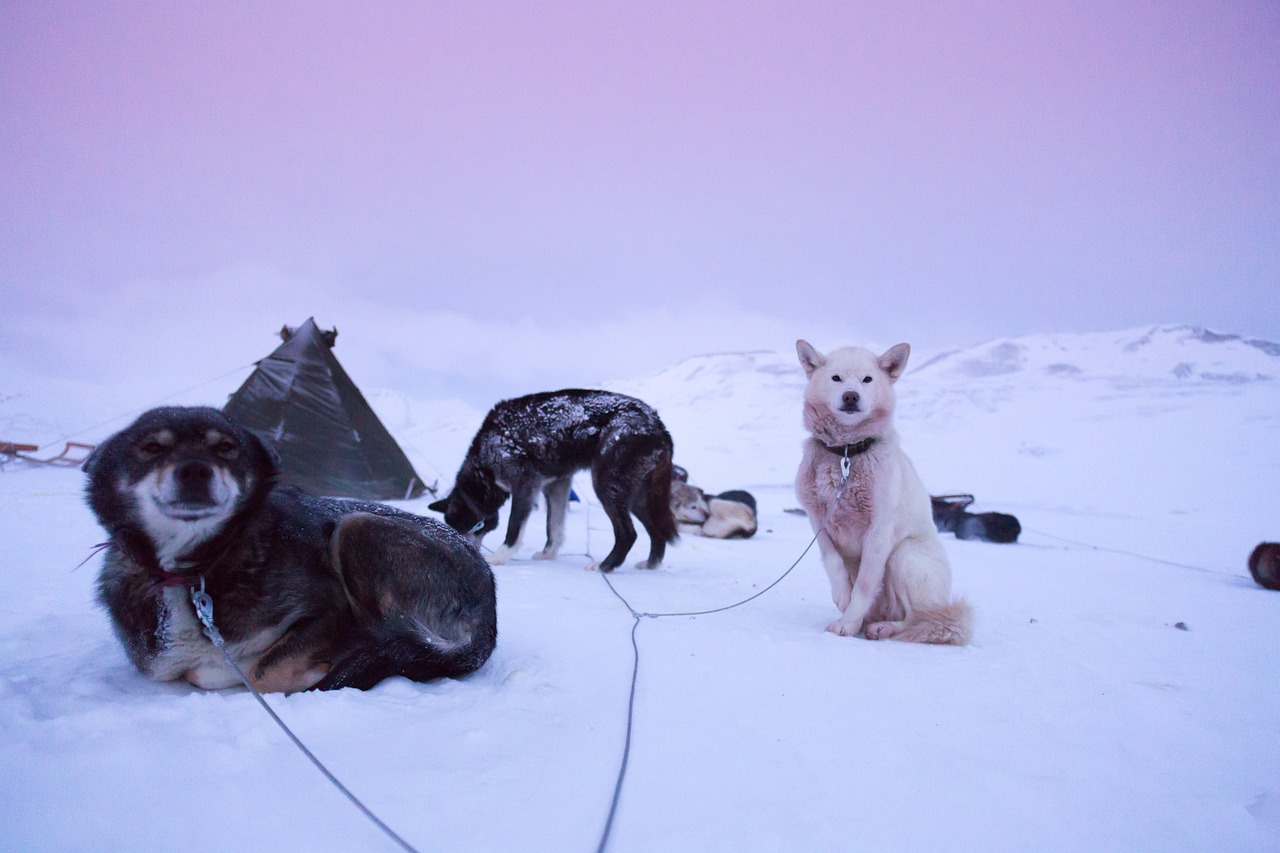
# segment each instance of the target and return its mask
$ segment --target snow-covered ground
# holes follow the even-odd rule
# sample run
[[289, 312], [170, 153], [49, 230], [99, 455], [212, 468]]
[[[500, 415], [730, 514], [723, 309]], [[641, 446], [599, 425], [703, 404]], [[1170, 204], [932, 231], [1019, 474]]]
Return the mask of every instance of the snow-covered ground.
[[[1249, 580], [1244, 559], [1257, 541], [1280, 537], [1280, 346], [1180, 327], [1004, 340], [914, 363], [899, 384], [899, 425], [905, 446], [932, 492], [975, 492], [978, 510], [1009, 510], [1025, 525], [1017, 546], [945, 540], [957, 584], [977, 614], [973, 644], [956, 649], [842, 639], [822, 632], [835, 611], [815, 552], [769, 594], [726, 614], [642, 620], [634, 743], [610, 850], [1278, 850], [1280, 836], [1280, 597]], [[315, 771], [245, 692], [208, 693], [145, 681], [131, 669], [92, 597], [96, 560], [76, 569], [102, 535], [82, 501], [80, 472], [9, 465], [0, 476], [0, 847], [17, 850], [382, 850], [394, 848]], [[598, 575], [581, 569], [610, 546], [607, 522], [589, 503], [572, 505], [566, 551], [550, 564], [526, 559], [542, 544], [533, 529], [522, 557], [498, 569], [500, 640], [492, 660], [471, 678], [423, 685], [393, 679], [368, 692], [307, 693], [268, 700], [322, 761], [419, 850], [592, 851], [600, 838], [620, 760], [631, 671], [630, 616]], [[695, 483], [713, 491], [746, 487], [759, 498], [761, 530], [751, 541], [723, 542], [685, 537], [658, 572], [619, 569], [612, 580], [640, 611], [692, 610], [734, 602], [769, 584], [797, 558], [811, 537], [789, 487], [799, 457], [801, 372], [792, 353], [757, 352], [696, 357], [649, 378], [610, 383], [657, 406]], [[423, 476], [447, 487], [483, 412], [459, 402], [420, 400], [406, 387], [367, 394]], [[63, 435], [85, 425], [66, 413], [23, 409], [37, 395], [0, 387], [0, 437], [20, 441], [23, 426]], [[219, 405], [243, 375], [180, 399]]]

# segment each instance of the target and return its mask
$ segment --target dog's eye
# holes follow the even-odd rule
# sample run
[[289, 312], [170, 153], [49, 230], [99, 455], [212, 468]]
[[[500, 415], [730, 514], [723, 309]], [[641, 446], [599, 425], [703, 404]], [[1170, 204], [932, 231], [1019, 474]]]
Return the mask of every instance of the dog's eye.
[[871, 376], [870, 376], [865, 376], [862, 380], [863, 384], [870, 383], [874, 380]]
[[839, 375], [834, 375], [831, 377], [834, 382], [842, 382], [842, 377]]
[[216, 443], [212, 449], [218, 455], [228, 459], [235, 459], [238, 455], [238, 447], [231, 441], [226, 440]]
[[137, 448], [142, 455], [152, 457], [160, 455], [165, 451], [165, 447], [155, 440], [149, 440], [142, 444]]
[[484, 526], [484, 519], [476, 522], [472, 527], [469, 532], [472, 534], [478, 533]]

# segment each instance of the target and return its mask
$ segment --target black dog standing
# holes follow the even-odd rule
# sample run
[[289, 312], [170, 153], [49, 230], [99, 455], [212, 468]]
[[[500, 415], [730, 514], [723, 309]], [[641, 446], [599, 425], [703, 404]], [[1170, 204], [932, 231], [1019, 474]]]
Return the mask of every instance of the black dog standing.
[[98, 447], [87, 462], [89, 504], [111, 537], [99, 578], [99, 596], [132, 663], [144, 674], [161, 681], [183, 679], [203, 689], [217, 689], [240, 684], [238, 676], [203, 632], [191, 602], [191, 590], [202, 584], [214, 603], [214, 620], [229, 653], [257, 690], [266, 692], [369, 686], [396, 674], [420, 681], [472, 672], [488, 659], [497, 641], [495, 587], [489, 567], [471, 543], [440, 523], [374, 503], [315, 497], [276, 483], [276, 462], [257, 436], [210, 408], [164, 407], [150, 411]]
[[594, 490], [611, 522], [615, 538], [613, 548], [597, 567], [606, 573], [621, 564], [638, 536], [629, 515], [639, 518], [650, 538], [650, 555], [640, 568], [658, 568], [664, 556], [666, 545], [679, 537], [669, 503], [673, 446], [671, 437], [654, 409], [636, 398], [604, 391], [569, 389], [535, 394], [500, 402], [489, 412], [471, 444], [448, 497], [430, 505], [430, 509], [443, 513], [450, 527], [472, 536], [475, 542], [498, 525], [498, 511], [510, 495], [512, 506], [505, 541], [490, 562], [503, 564], [516, 547], [540, 489], [547, 500], [547, 544], [535, 558], [553, 560], [564, 540], [565, 515], [573, 473], [590, 468]]

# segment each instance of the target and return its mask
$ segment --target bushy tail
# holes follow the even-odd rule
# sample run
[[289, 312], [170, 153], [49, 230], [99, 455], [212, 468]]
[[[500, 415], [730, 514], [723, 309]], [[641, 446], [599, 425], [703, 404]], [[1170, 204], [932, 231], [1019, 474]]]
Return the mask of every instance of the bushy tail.
[[650, 535], [655, 536], [667, 543], [673, 543], [678, 540], [679, 534], [676, 521], [670, 505], [671, 487], [673, 472], [672, 454], [669, 449], [659, 452], [657, 463], [648, 476], [645, 498], [645, 506], [651, 528]]
[[913, 611], [905, 626], [893, 639], [901, 641], [935, 644], [965, 645], [970, 641], [972, 630], [972, 609], [966, 600], [958, 597], [949, 604], [939, 608], [917, 609]]
[[398, 675], [420, 682], [441, 678], [463, 676], [479, 668], [489, 657], [496, 642], [496, 625], [491, 623], [479, 626], [460, 641], [446, 641], [438, 637], [425, 638], [422, 631], [403, 624], [385, 623], [335, 663], [330, 673], [316, 686], [320, 691], [348, 687], [367, 690], [386, 678]]

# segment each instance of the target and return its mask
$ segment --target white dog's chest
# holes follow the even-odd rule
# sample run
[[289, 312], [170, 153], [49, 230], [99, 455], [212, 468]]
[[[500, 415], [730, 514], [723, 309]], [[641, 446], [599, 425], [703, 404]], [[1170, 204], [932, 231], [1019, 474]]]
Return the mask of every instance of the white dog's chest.
[[877, 483], [863, 465], [851, 464], [848, 479], [844, 478], [837, 460], [815, 459], [812, 466], [812, 487], [805, 502], [805, 509], [815, 519], [831, 541], [846, 555], [853, 556], [860, 554], [864, 540], [874, 521], [874, 509], [877, 504]]

